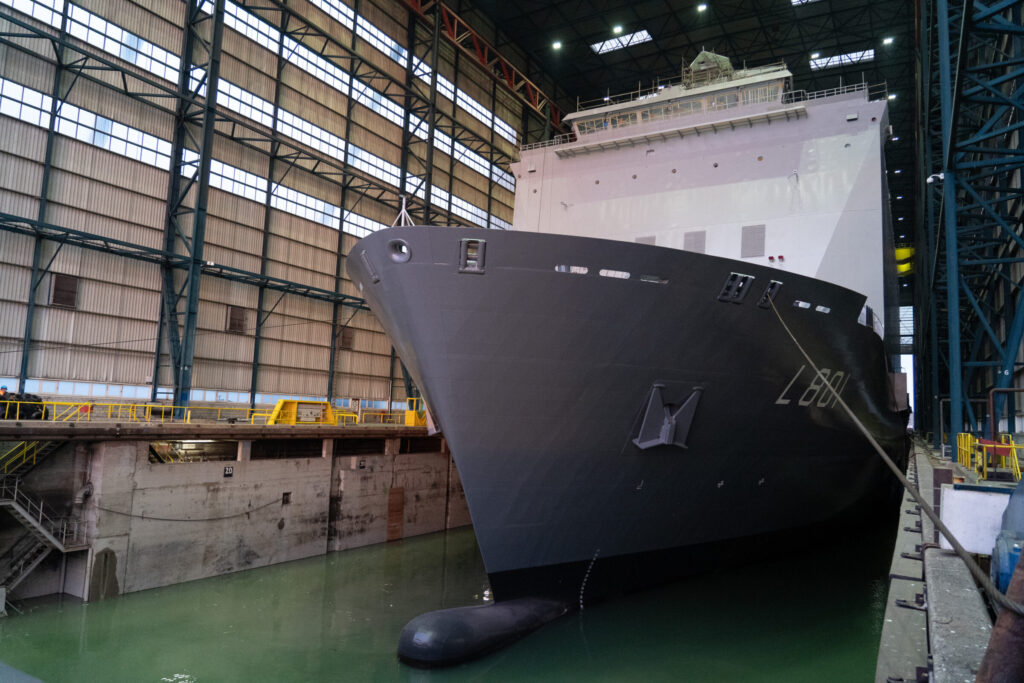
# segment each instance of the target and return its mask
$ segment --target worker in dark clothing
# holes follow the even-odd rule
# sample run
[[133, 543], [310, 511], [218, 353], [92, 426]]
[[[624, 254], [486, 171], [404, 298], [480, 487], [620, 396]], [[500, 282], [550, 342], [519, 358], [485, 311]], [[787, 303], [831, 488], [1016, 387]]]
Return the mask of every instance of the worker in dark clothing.
[[6, 398], [7, 394], [8, 394], [6, 385], [2, 386], [0, 386], [0, 399]]

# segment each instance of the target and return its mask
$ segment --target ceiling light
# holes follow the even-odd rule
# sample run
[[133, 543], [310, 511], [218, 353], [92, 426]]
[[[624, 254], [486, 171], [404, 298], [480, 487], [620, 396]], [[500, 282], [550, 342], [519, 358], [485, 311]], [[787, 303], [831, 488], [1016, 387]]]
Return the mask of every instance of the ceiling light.
[[703, 12], [707, 10], [707, 4], [700, 4], [696, 7], [698, 12]]
[[891, 100], [895, 100], [897, 96], [895, 93], [892, 93], [888, 95], [888, 99]]
[[899, 136], [893, 136], [892, 139], [894, 142], [899, 140], [900, 139]]
[[902, 172], [902, 170], [900, 169], [895, 169], [894, 173], [897, 174], [901, 174]]
[[552, 48], [556, 50], [560, 50], [562, 48], [562, 44], [561, 41], [556, 41], [552, 44]]
[[613, 33], [617, 35], [621, 33], [623, 29], [621, 25], [617, 25], [613, 27]]
[[898, 221], [902, 222], [904, 219], [904, 217], [900, 217], [899, 216]]
[[603, 101], [610, 101], [610, 97], [608, 96], [604, 96]]
[[897, 195], [896, 198], [898, 200], [902, 200], [903, 198], [903, 196], [901, 195]]
[[883, 44], [885, 45], [889, 45], [893, 43], [894, 39], [891, 37], [887, 37], [883, 39]]
[[815, 52], [810, 55], [811, 60], [812, 59], [817, 59], [820, 57], [820, 53], [819, 52]]

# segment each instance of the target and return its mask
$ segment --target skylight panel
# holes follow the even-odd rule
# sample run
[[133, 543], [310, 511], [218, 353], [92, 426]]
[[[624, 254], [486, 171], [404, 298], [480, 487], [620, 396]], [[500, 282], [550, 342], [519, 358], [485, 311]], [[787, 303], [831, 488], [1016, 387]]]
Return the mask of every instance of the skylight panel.
[[869, 49], [861, 51], [827, 57], [822, 57], [810, 60], [810, 66], [811, 70], [817, 70], [859, 63], [873, 60], [875, 56], [874, 49]]
[[795, 6], [808, 4], [819, 1], [817, 0], [791, 0], [791, 5]]
[[601, 54], [639, 44], [651, 41], [653, 39], [645, 29], [637, 32], [616, 37], [590, 46], [595, 53]]

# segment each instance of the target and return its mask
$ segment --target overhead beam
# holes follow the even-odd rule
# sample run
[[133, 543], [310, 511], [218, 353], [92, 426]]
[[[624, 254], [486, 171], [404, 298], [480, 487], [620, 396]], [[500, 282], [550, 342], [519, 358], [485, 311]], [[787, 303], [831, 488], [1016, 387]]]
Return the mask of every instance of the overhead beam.
[[[191, 259], [186, 255], [152, 248], [84, 231], [68, 228], [0, 212], [0, 230], [31, 236], [62, 243], [66, 245], [112, 254], [157, 265], [170, 264], [174, 269], [185, 270], [192, 267]], [[205, 275], [300, 296], [356, 308], [360, 310], [370, 310], [363, 299], [279, 278], [219, 264], [211, 261], [205, 261], [201, 266], [201, 273]]]
[[564, 134], [568, 130], [562, 119], [563, 113], [552, 97], [525, 75], [447, 5], [433, 0], [406, 0], [406, 5], [431, 25], [440, 18], [440, 33], [461, 52], [469, 57], [529, 109], [547, 120], [556, 132]]

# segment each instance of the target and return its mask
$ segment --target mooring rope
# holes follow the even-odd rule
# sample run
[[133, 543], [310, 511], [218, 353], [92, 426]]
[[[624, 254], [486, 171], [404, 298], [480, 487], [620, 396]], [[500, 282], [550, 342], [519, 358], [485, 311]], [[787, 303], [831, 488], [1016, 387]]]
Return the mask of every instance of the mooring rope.
[[992, 600], [1002, 607], [1024, 616], [1024, 605], [1011, 600], [997, 589], [988, 576], [978, 565], [942, 521], [916, 488], [904, 475], [831, 384], [827, 380], [786, 324], [771, 298], [767, 297], [772, 309], [783, 328], [807, 362], [814, 370], [821, 383], [827, 388], [885, 463], [935, 526], [950, 543], [957, 554], [965, 564], [975, 579]]

